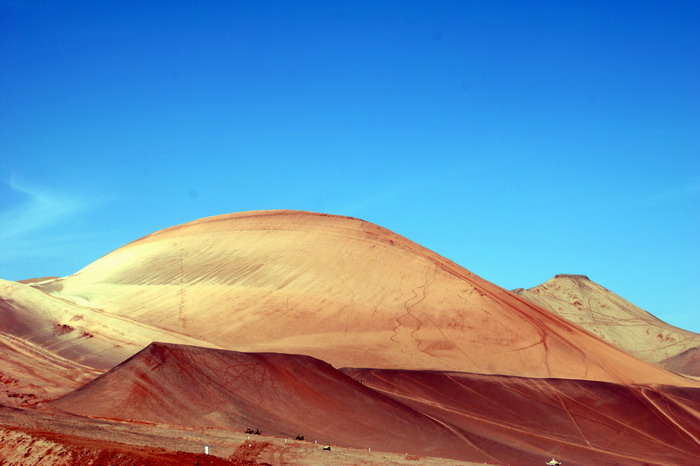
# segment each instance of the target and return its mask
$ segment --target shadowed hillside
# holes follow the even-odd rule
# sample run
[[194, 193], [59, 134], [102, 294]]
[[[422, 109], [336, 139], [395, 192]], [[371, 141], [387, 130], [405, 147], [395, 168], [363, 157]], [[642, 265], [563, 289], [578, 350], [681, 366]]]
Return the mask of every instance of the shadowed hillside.
[[224, 428], [242, 432], [247, 428], [260, 429], [265, 435], [277, 435], [292, 438], [301, 433], [310, 441], [384, 451], [409, 452], [423, 455], [473, 459], [486, 461], [490, 456], [471, 446], [440, 423], [363, 385], [323, 362], [306, 356], [271, 353], [244, 353], [168, 344], [154, 343], [136, 355], [85, 386], [50, 404], [70, 413], [107, 419], [155, 423], [179, 426]]
[[259, 429], [265, 434], [292, 438], [301, 432], [308, 439], [341, 446], [497, 463], [531, 464], [550, 455], [574, 464], [583, 462], [640, 464], [649, 462], [675, 464], [700, 453], [697, 413], [700, 408], [700, 389], [666, 387], [627, 386], [601, 382], [553, 379], [537, 379], [445, 372], [360, 369], [345, 369], [353, 379], [323, 362], [307, 356], [271, 353], [244, 353], [159, 343], [152, 345], [109, 372], [50, 405], [70, 413], [106, 419], [174, 426], [222, 428], [240, 432], [247, 428]]

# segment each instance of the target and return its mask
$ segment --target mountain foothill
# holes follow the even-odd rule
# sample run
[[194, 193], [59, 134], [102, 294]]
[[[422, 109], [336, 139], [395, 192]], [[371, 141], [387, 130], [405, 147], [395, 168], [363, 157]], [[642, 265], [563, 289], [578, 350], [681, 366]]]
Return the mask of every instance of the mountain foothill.
[[554, 458], [563, 464], [689, 464], [700, 456], [700, 335], [671, 326], [582, 275], [561, 274], [533, 288], [508, 291], [424, 247], [383, 227], [354, 218], [308, 212], [279, 210], [238, 213], [205, 218], [152, 233], [116, 249], [70, 276], [0, 282], [0, 462], [11, 464], [71, 464], [94, 461], [104, 464], [291, 464], [542, 464]]

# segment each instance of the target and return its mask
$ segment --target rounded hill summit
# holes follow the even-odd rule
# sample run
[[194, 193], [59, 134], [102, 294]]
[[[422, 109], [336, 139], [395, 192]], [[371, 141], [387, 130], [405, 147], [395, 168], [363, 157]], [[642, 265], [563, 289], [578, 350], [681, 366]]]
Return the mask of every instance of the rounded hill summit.
[[208, 342], [220, 347], [242, 351], [271, 351], [307, 354], [340, 366], [464, 371], [499, 374], [640, 382], [677, 383], [676, 376], [634, 358], [559, 317], [479, 277], [451, 261], [385, 228], [354, 218], [298, 211], [266, 211], [239, 213], [206, 218], [158, 231], [119, 248], [71, 276], [42, 285], [54, 296]]

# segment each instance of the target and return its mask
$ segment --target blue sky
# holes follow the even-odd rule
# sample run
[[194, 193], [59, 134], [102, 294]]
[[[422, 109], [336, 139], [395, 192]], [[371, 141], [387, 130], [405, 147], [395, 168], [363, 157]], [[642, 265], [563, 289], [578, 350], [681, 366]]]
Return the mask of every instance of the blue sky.
[[505, 288], [533, 287], [559, 273], [582, 273], [670, 323], [700, 332], [700, 2], [457, 1], [453, 2], [212, 2], [0, 1], [0, 235], [0, 277], [10, 279], [70, 274], [119, 246], [156, 230], [210, 215], [258, 209], [299, 209], [354, 216], [385, 226], [445, 256]]

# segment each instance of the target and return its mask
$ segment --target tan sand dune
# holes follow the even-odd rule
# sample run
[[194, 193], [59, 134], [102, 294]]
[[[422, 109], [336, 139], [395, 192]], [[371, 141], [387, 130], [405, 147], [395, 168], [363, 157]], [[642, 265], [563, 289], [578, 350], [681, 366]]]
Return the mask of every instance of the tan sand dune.
[[[110, 253], [72, 276], [0, 283], [0, 405], [35, 406], [31, 413], [46, 415], [37, 424], [21, 410], [0, 407], [11, 427], [21, 419], [30, 420], [19, 429], [1, 429], [0, 435], [14, 443], [61, 449], [90, 458], [177, 458], [177, 453], [115, 445], [103, 450], [96, 438], [143, 445], [143, 438], [168, 437], [167, 432], [237, 432], [248, 426], [288, 438], [299, 433], [338, 445], [494, 463], [533, 464], [555, 456], [566, 463], [680, 464], [697, 456], [700, 443], [700, 381], [671, 372], [628, 353], [558, 315], [478, 277], [445, 258], [381, 227], [351, 218], [292, 211], [268, 211], [212, 217], [156, 232]], [[116, 421], [140, 428], [139, 436], [131, 437], [126, 426], [118, 437], [110, 433]], [[326, 360], [337, 367], [374, 367], [380, 369], [345, 369], [358, 383], [320, 359], [272, 352], [305, 354]], [[696, 356], [690, 348], [672, 363], [686, 367]], [[273, 464], [288, 464], [277, 446], [269, 454]], [[228, 441], [235, 462], [247, 456]], [[13, 447], [0, 450], [0, 462], [14, 453]], [[80, 384], [111, 367], [110, 371], [77, 389]], [[60, 457], [48, 455], [48, 464], [60, 464]], [[122, 362], [154, 341], [163, 341]], [[53, 432], [46, 439], [31, 429]], [[37, 453], [30, 458], [40, 465], [44, 456]], [[43, 402], [75, 389], [58, 401]], [[215, 348], [268, 353], [248, 354]]]
[[0, 331], [12, 336], [19, 337], [59, 356], [89, 367], [100, 369], [108, 369], [121, 362], [156, 339], [207, 346], [213, 346], [198, 339], [110, 314], [98, 308], [87, 306], [50, 295], [34, 287], [20, 283], [0, 279]]
[[[700, 346], [700, 334], [678, 328], [666, 323], [591, 280], [583, 275], [560, 274], [542, 284], [527, 290], [519, 289], [513, 291], [532, 302], [569, 320], [599, 336], [605, 340], [642, 359], [654, 363], [660, 363], [689, 349]], [[682, 365], [684, 373], [700, 375], [700, 365]]]
[[603, 342], [562, 319], [482, 279], [454, 263], [384, 228], [353, 218], [293, 211], [269, 211], [233, 214], [207, 218], [157, 232], [119, 248], [70, 277], [32, 285], [56, 297], [232, 349], [244, 351], [277, 351], [312, 355], [338, 366], [450, 370], [543, 377], [555, 377], [632, 382], [680, 384], [695, 383], [644, 363]]
[[21, 280], [18, 281], [18, 283], [22, 283], [26, 284], [42, 282], [48, 281], [56, 279], [61, 277], [53, 276], [49, 276], [45, 277], [38, 277]]

